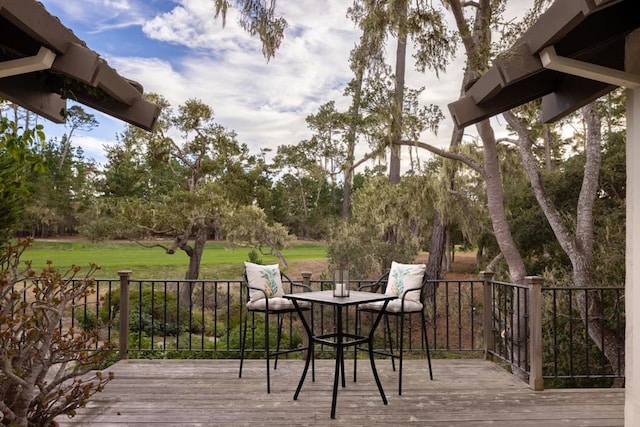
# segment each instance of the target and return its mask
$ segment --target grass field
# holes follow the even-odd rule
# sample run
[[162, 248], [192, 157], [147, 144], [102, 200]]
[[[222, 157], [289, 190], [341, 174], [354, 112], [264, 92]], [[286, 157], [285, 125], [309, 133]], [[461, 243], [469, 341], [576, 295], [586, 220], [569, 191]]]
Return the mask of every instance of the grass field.
[[[171, 279], [184, 277], [189, 261], [188, 257], [181, 249], [172, 255], [166, 254], [165, 250], [159, 247], [144, 247], [136, 243], [123, 241], [91, 242], [78, 240], [66, 241], [48, 241], [36, 240], [23, 256], [22, 260], [31, 260], [34, 269], [39, 270], [46, 265], [47, 260], [51, 260], [54, 266], [60, 269], [65, 269], [75, 264], [81, 267], [88, 267], [92, 262], [101, 266], [101, 270], [93, 276], [97, 278], [116, 278], [119, 270], [132, 270], [135, 278]], [[202, 257], [200, 279], [232, 279], [240, 277], [243, 269], [243, 262], [248, 260], [249, 248], [227, 249], [223, 242], [208, 242]], [[313, 242], [298, 242], [282, 252], [289, 263], [299, 260], [326, 259], [326, 244]], [[275, 256], [260, 255], [264, 264], [279, 262]], [[148, 245], [161, 244], [169, 246], [171, 242], [147, 242]]]

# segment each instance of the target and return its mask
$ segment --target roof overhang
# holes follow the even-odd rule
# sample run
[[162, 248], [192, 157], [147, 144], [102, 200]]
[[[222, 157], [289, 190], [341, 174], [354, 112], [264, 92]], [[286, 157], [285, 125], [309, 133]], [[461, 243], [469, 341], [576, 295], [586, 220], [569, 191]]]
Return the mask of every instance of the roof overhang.
[[46, 10], [42, 4], [34, 0], [0, 0], [0, 97], [7, 99], [57, 123], [64, 123], [65, 117], [66, 99], [71, 99], [146, 130], [151, 130], [160, 112], [160, 107], [143, 99], [143, 89], [140, 84], [122, 77], [70, 30]]
[[557, 0], [514, 45], [511, 49], [497, 58], [490, 69], [467, 89], [465, 96], [449, 105], [456, 127], [462, 128], [542, 97], [542, 121], [552, 122], [563, 117], [620, 86], [634, 87], [640, 83], [640, 77], [624, 72], [624, 65], [626, 36], [640, 27], [640, 2], [636, 0]]

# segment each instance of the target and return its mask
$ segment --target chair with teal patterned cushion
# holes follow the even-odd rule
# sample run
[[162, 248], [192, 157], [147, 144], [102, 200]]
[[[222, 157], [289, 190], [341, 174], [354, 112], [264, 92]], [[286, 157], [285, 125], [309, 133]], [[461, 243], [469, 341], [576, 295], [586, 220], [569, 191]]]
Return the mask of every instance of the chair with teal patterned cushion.
[[[247, 296], [248, 300], [246, 304], [247, 312], [245, 316], [243, 329], [241, 337], [241, 355], [239, 373], [241, 379], [246, 345], [248, 319], [250, 313], [262, 313], [264, 317], [264, 344], [267, 373], [267, 392], [270, 393], [270, 356], [275, 356], [273, 369], [276, 369], [279, 355], [300, 351], [308, 350], [308, 347], [299, 347], [280, 350], [280, 344], [282, 333], [283, 316], [288, 313], [295, 313], [296, 309], [291, 300], [281, 297], [286, 293], [291, 293], [296, 288], [300, 288], [307, 292], [311, 291], [310, 287], [302, 283], [293, 282], [290, 278], [280, 271], [278, 264], [270, 265], [261, 265], [245, 262], [245, 270], [243, 274], [243, 282], [247, 290]], [[275, 352], [270, 349], [269, 318], [273, 314], [277, 319], [277, 343]], [[311, 309], [311, 304], [299, 302], [301, 310], [307, 311]]]
[[[431, 285], [426, 279], [426, 264], [401, 264], [394, 261], [389, 272], [373, 283], [361, 285], [357, 290], [369, 290], [375, 292], [379, 290], [385, 294], [394, 295], [398, 298], [389, 302], [384, 313], [385, 328], [387, 335], [385, 342], [389, 344], [389, 349], [374, 350], [375, 353], [390, 356], [393, 370], [396, 371], [395, 358], [399, 359], [399, 394], [402, 395], [402, 380], [405, 322], [406, 318], [415, 312], [420, 314], [422, 337], [422, 344], [425, 351], [428, 364], [430, 380], [433, 380], [432, 369], [428, 342], [425, 309], [425, 300]], [[362, 319], [362, 314], [366, 312], [377, 313], [382, 309], [382, 303], [369, 303], [359, 305], [357, 309], [357, 324], [359, 329]], [[399, 328], [397, 328], [397, 352], [394, 352], [389, 316], [394, 316], [399, 319]], [[355, 361], [357, 361], [357, 348], [356, 348]], [[356, 374], [354, 366], [354, 380]]]

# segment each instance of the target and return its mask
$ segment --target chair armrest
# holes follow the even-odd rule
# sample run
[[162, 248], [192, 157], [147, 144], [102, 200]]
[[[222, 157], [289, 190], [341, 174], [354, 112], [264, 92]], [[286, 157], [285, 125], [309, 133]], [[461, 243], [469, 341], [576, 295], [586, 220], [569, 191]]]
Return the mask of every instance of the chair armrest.
[[293, 286], [299, 287], [303, 288], [303, 292], [310, 292], [312, 291], [311, 287], [303, 283], [299, 282], [291, 282]]
[[373, 283], [368, 283], [359, 285], [357, 289], [359, 291], [366, 289], [374, 289], [373, 292], [377, 292], [379, 288], [383, 294], [386, 290], [386, 287], [388, 283], [388, 277], [389, 273], [388, 272], [384, 274]]
[[254, 291], [258, 291], [262, 293], [264, 297], [264, 298], [268, 298], [267, 294], [264, 288], [257, 287], [251, 286], [246, 282], [245, 281], [246, 286], [249, 291], [253, 290]]
[[293, 292], [293, 287], [303, 288], [303, 292], [310, 292], [312, 291], [311, 287], [301, 282], [298, 282], [294, 281], [288, 276], [285, 273], [281, 272], [281, 277], [284, 283], [284, 279], [285, 280], [290, 283], [291, 287], [291, 291]]
[[421, 292], [422, 290], [422, 286], [421, 288], [411, 289], [404, 292], [401, 299], [401, 310], [404, 310], [405, 301], [406, 299], [408, 294], [412, 292]]

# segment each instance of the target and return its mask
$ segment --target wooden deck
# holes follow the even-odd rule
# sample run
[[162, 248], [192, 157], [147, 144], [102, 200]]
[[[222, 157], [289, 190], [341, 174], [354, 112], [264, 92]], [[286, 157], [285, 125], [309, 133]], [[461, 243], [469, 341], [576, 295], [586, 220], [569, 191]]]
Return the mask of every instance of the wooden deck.
[[481, 360], [433, 360], [434, 381], [429, 381], [425, 360], [410, 360], [405, 362], [403, 395], [399, 397], [397, 389], [397, 373], [392, 371], [389, 360], [378, 360], [377, 366], [388, 400], [388, 405], [384, 406], [379, 395], [367, 360], [358, 361], [358, 383], [352, 381], [352, 360], [347, 361], [347, 385], [339, 389], [336, 420], [330, 419], [334, 361], [322, 360], [316, 362], [316, 381], [312, 383], [310, 373], [296, 402], [292, 398], [304, 364], [298, 360], [281, 360], [272, 377], [272, 393], [266, 394], [265, 362], [261, 360], [247, 360], [242, 380], [238, 378], [238, 360], [132, 360], [119, 362], [110, 368], [115, 374], [115, 379], [72, 419], [58, 418], [61, 427], [78, 426], [309, 426], [343, 425], [356, 426], [403, 426], [409, 424], [424, 426], [498, 426], [511, 427], [546, 426], [623, 426], [624, 389], [549, 390], [535, 392], [493, 363]]

